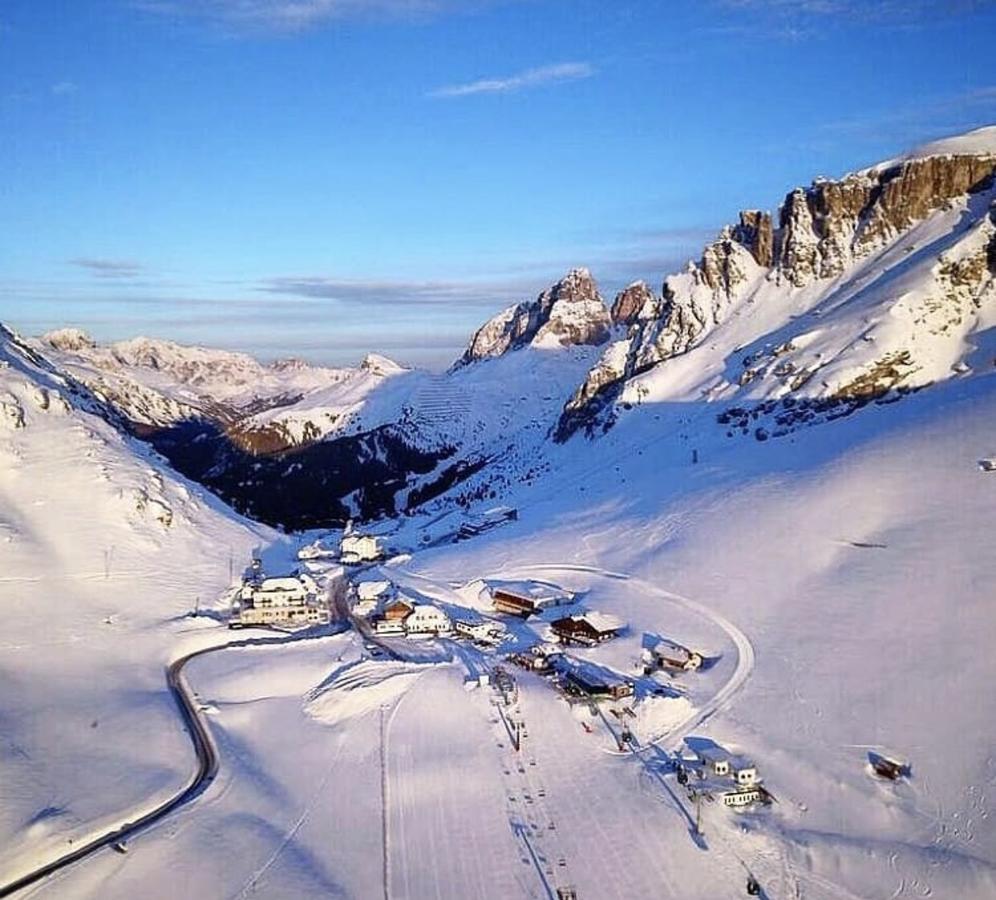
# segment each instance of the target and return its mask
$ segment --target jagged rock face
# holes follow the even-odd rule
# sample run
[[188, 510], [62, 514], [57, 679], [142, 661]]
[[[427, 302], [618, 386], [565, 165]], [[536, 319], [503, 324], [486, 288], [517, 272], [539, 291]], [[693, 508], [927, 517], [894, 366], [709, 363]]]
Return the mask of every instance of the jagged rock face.
[[780, 231], [781, 243], [778, 261], [780, 269], [791, 282], [797, 286], [803, 286], [817, 276], [819, 269], [819, 257], [818, 238], [815, 232], [812, 214], [807, 193], [804, 189], [798, 188], [788, 195], [780, 213]]
[[[621, 382], [695, 345], [765, 278], [797, 288], [844, 274], [855, 261], [883, 247], [907, 229], [950, 202], [992, 185], [996, 166], [996, 155], [987, 152], [974, 155], [952, 154], [914, 158], [852, 174], [836, 181], [817, 180], [808, 188], [797, 188], [788, 194], [779, 212], [778, 230], [773, 229], [771, 215], [758, 210], [742, 211], [738, 225], [726, 228], [685, 273], [666, 278], [661, 299], [645, 298], [638, 308], [635, 300], [620, 294], [613, 308], [614, 320], [629, 325], [628, 339], [610, 347], [566, 405], [556, 435], [563, 440], [582, 424], [591, 430], [584, 413], [599, 416], [607, 397], [619, 395]], [[938, 277], [949, 286], [940, 292], [948, 297], [978, 287], [986, 269], [996, 272], [996, 243], [968, 259], [944, 263]]]
[[702, 333], [722, 321], [734, 301], [757, 275], [759, 270], [751, 251], [734, 238], [732, 230], [726, 229], [717, 241], [706, 248], [698, 265], [690, 264], [686, 272], [666, 279], [659, 300], [648, 290], [630, 329], [627, 339], [611, 344], [568, 402], [556, 431], [558, 439], [566, 439], [583, 420], [585, 408], [594, 403], [599, 409], [616, 384], [670, 357], [686, 351]]
[[733, 237], [741, 244], [749, 249], [756, 262], [763, 267], [770, 267], [774, 261], [774, 230], [770, 213], [758, 210], [741, 211], [739, 225], [733, 230]]
[[618, 293], [614, 300], [611, 310], [611, 319], [617, 325], [630, 326], [635, 322], [644, 307], [655, 302], [656, 298], [648, 285], [643, 281], [636, 281]]
[[860, 246], [871, 244], [898, 233], [925, 216], [948, 200], [980, 189], [992, 181], [996, 158], [992, 156], [944, 156], [909, 160], [883, 173], [880, 182], [880, 192], [868, 214], [859, 239]]
[[608, 339], [611, 329], [610, 315], [588, 269], [574, 269], [531, 303], [520, 303], [501, 312], [476, 332], [458, 365], [500, 355], [527, 345], [599, 345]]
[[838, 181], [817, 180], [809, 189], [798, 188], [787, 195], [780, 216], [778, 263], [779, 275], [800, 288], [818, 279], [838, 276], [855, 259], [865, 256], [954, 198], [979, 190], [991, 182], [996, 161], [994, 156], [939, 156], [904, 161], [896, 166], [849, 175]]
[[731, 229], [726, 228], [720, 238], [705, 248], [699, 267], [702, 279], [713, 291], [728, 295], [747, 279], [745, 268], [738, 257], [742, 251], [742, 245], [733, 238]]

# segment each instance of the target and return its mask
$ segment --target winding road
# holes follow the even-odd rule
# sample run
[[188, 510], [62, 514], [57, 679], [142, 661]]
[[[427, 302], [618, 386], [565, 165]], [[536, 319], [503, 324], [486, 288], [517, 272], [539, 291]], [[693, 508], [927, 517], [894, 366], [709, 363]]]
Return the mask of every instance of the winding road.
[[135, 818], [131, 818], [96, 837], [85, 841], [71, 851], [5, 884], [0, 885], [0, 898], [7, 897], [43, 880], [47, 877], [103, 849], [125, 841], [144, 829], [158, 822], [201, 794], [217, 775], [219, 763], [216, 745], [196, 699], [186, 683], [183, 673], [184, 667], [192, 660], [210, 653], [240, 647], [277, 645], [331, 636], [326, 633], [319, 634], [307, 633], [276, 637], [244, 638], [202, 648], [182, 656], [170, 663], [166, 669], [166, 684], [175, 699], [197, 757], [197, 770], [184, 787], [170, 798]]
[[[183, 788], [171, 797], [134, 818], [130, 818], [100, 835], [85, 841], [70, 851], [0, 886], [0, 898], [7, 897], [37, 883], [101, 850], [123, 842], [169, 815], [202, 794], [217, 775], [219, 764], [217, 747], [195, 696], [187, 684], [184, 675], [184, 667], [192, 660], [210, 653], [241, 647], [279, 645], [328, 637], [328, 633], [307, 633], [272, 637], [243, 638], [199, 649], [173, 660], [166, 668], [166, 683], [175, 700], [191, 740], [197, 759], [197, 769]], [[736, 625], [715, 611], [692, 600], [663, 590], [632, 576], [591, 566], [571, 564], [540, 564], [521, 567], [518, 571], [545, 572], [581, 572], [631, 583], [648, 593], [678, 604], [711, 621], [724, 631], [737, 648], [738, 658], [734, 672], [717, 693], [665, 736], [671, 742], [678, 741], [726, 705], [749, 677], [754, 665], [754, 651], [749, 639]], [[351, 625], [366, 639], [379, 645], [391, 658], [398, 658], [397, 654], [380, 640], [365, 623], [354, 618], [343, 602], [333, 605], [342, 625]], [[448, 599], [462, 601], [453, 589], [413, 572], [403, 573], [424, 587], [433, 586]]]

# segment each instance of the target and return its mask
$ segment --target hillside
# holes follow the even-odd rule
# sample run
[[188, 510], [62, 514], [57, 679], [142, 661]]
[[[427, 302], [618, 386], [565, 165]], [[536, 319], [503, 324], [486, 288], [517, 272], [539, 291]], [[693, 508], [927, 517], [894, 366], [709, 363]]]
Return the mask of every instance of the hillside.
[[211, 610], [229, 582], [229, 558], [239, 572], [252, 547], [269, 545], [276, 535], [237, 516], [199, 486], [180, 478], [143, 444], [122, 435], [109, 423], [98, 399], [46, 365], [20, 337], [2, 328], [0, 338], [0, 586], [4, 622], [0, 653], [0, 721], [4, 722], [0, 756], [0, 883], [135, 806], [175, 790], [188, 776], [190, 749], [163, 681], [163, 667], [174, 652], [213, 619], [184, 618], [198, 603]]

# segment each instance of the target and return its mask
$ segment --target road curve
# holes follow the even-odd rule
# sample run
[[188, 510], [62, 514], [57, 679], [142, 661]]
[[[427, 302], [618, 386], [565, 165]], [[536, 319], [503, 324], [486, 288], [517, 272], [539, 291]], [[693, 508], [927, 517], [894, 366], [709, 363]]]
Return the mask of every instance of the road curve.
[[169, 815], [201, 794], [217, 775], [219, 765], [217, 748], [206, 721], [183, 676], [183, 668], [193, 659], [213, 652], [240, 647], [286, 644], [298, 641], [328, 637], [328, 633], [308, 633], [264, 638], [243, 638], [196, 650], [173, 661], [166, 668], [167, 685], [176, 702], [197, 756], [197, 770], [185, 786], [175, 795], [133, 820], [128, 820], [97, 837], [84, 842], [73, 850], [25, 874], [6, 884], [0, 885], [0, 898], [6, 897], [24, 889], [104, 848], [126, 840]]

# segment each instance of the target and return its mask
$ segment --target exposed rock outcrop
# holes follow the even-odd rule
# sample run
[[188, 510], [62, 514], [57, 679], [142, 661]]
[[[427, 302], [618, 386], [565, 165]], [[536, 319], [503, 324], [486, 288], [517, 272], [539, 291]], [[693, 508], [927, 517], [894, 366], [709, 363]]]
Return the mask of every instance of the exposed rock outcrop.
[[611, 310], [612, 321], [617, 325], [629, 326], [634, 323], [644, 307], [655, 302], [656, 298], [652, 290], [643, 280], [634, 282], [618, 293], [614, 300]]
[[611, 330], [610, 314], [589, 271], [584, 268], [576, 268], [533, 301], [508, 308], [491, 319], [477, 331], [457, 365], [467, 364], [485, 358], [499, 356], [528, 345], [544, 346], [599, 345], [608, 340]]
[[756, 262], [763, 267], [770, 267], [774, 260], [774, 233], [771, 215], [767, 212], [759, 210], [746, 210], [740, 212], [739, 223], [733, 230], [733, 238], [749, 249]]
[[838, 276], [853, 261], [877, 249], [953, 199], [991, 186], [996, 159], [994, 155], [973, 156], [943, 156], [909, 159], [897, 164], [866, 170], [835, 181], [819, 179], [808, 188], [798, 188], [788, 194], [780, 212], [777, 256], [779, 275], [800, 288], [818, 279]]
[[96, 347], [95, 341], [83, 330], [76, 328], [63, 328], [46, 333], [42, 338], [42, 342], [55, 349], [70, 352], [75, 352]]
[[[607, 397], [621, 393], [620, 383], [647, 369], [694, 346], [767, 278], [792, 290], [844, 274], [855, 261], [885, 246], [914, 224], [957, 199], [992, 186], [996, 167], [996, 153], [988, 151], [918, 156], [861, 171], [836, 180], [818, 179], [807, 188], [797, 188], [787, 194], [779, 211], [777, 231], [769, 213], [754, 209], [741, 212], [738, 225], [726, 228], [682, 274], [666, 277], [661, 298], [621, 294], [613, 305], [613, 320], [629, 326], [628, 339], [610, 346], [565, 407], [556, 435], [563, 440], [590, 418], [603, 415]], [[992, 249], [941, 273], [953, 283], [969, 281], [976, 285], [979, 265], [996, 268], [996, 249]]]

